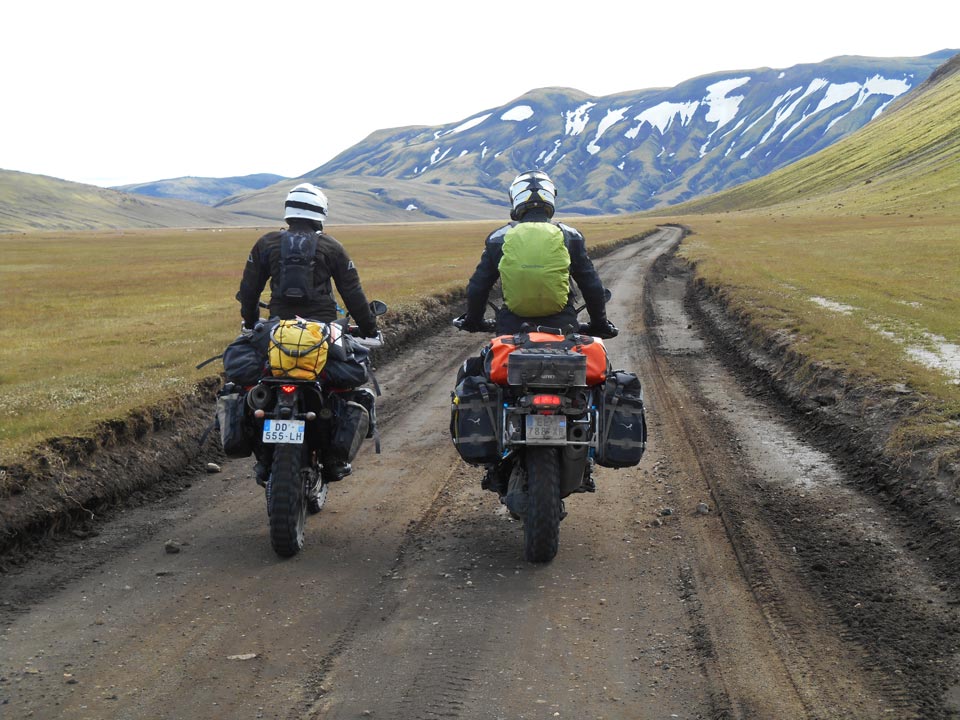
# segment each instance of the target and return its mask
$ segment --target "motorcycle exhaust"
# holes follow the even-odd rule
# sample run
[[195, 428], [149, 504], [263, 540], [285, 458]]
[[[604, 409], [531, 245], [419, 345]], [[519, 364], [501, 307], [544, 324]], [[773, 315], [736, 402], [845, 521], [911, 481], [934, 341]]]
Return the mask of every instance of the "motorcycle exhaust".
[[262, 410], [267, 408], [273, 399], [273, 393], [270, 389], [263, 385], [255, 385], [247, 394], [247, 402], [251, 409], [256, 410]]

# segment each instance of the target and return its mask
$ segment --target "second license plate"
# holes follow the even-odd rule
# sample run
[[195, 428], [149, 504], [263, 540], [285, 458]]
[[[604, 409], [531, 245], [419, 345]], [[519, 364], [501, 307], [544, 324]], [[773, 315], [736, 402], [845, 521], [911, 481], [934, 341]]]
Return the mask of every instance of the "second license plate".
[[566, 428], [566, 417], [562, 415], [541, 415], [531, 414], [526, 416], [526, 443], [541, 444], [553, 444], [559, 442], [565, 442], [567, 437]]
[[305, 422], [301, 420], [287, 420], [265, 419], [263, 427], [263, 435], [262, 439], [264, 443], [283, 444], [302, 444], [304, 434]]

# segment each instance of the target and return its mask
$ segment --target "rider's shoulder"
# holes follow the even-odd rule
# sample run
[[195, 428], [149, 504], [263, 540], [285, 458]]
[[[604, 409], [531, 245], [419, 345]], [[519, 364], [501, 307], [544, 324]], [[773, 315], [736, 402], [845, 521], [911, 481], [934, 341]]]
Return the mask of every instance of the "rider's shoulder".
[[569, 236], [575, 238], [583, 239], [582, 233], [574, 227], [565, 223], [557, 221], [559, 222], [554, 223]]
[[503, 244], [505, 234], [518, 223], [512, 221], [498, 228], [489, 234], [486, 239], [486, 243], [491, 244]]
[[334, 250], [341, 253], [346, 253], [345, 247], [333, 236], [325, 232], [319, 231], [316, 233], [318, 248], [325, 248]]
[[285, 231], [283, 230], [274, 230], [266, 233], [259, 238], [258, 243], [264, 243], [278, 241]]

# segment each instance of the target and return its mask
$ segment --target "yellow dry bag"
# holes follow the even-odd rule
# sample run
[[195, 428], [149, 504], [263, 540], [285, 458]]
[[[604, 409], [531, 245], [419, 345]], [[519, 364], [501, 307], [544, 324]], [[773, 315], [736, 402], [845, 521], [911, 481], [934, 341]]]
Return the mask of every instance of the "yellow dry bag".
[[297, 318], [293, 320], [281, 320], [271, 334], [268, 353], [271, 374], [275, 377], [288, 377], [298, 379], [315, 380], [323, 369], [327, 360], [329, 332], [326, 324]]

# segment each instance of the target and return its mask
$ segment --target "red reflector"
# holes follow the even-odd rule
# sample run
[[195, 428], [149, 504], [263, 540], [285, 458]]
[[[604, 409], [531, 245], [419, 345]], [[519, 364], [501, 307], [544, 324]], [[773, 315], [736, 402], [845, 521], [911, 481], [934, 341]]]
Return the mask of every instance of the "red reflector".
[[537, 409], [557, 409], [561, 407], [561, 397], [557, 395], [544, 395], [535, 395], [532, 402], [533, 407]]
[[296, 391], [296, 385], [281, 385], [281, 391], [286, 394], [290, 394]]

